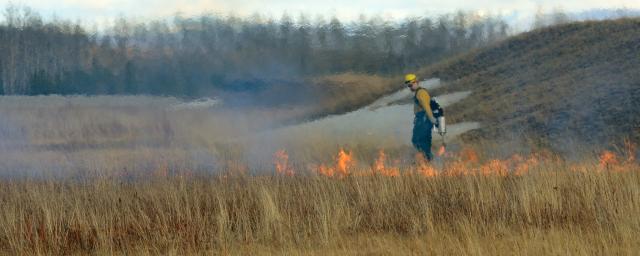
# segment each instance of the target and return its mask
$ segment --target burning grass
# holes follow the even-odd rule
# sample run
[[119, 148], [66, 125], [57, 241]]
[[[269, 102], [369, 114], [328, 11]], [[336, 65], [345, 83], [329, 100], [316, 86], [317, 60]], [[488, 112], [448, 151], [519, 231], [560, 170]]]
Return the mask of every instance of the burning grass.
[[[224, 143], [228, 137], [250, 133], [236, 128], [250, 126], [255, 120], [200, 111], [169, 112], [136, 105], [125, 108], [68, 106], [34, 108], [21, 104], [1, 108], [4, 115], [0, 137], [0, 255], [40, 254], [51, 255], [87, 254], [181, 255], [186, 254], [461, 254], [509, 254], [517, 251], [526, 254], [630, 254], [639, 250], [640, 180], [635, 148], [631, 143], [575, 163], [545, 151], [501, 157], [490, 156], [488, 147], [463, 147], [450, 151], [438, 147], [436, 162], [430, 163], [414, 155], [410, 147], [389, 146], [371, 138], [367, 144], [353, 143], [342, 148], [320, 135], [288, 134], [297, 144], [254, 145]], [[263, 163], [255, 158], [267, 157]]]
[[296, 172], [290, 163], [289, 157], [285, 150], [279, 150], [274, 155], [274, 165], [276, 174], [289, 176], [315, 174], [331, 178], [343, 178], [351, 176], [381, 176], [394, 177], [419, 175], [427, 177], [445, 176], [449, 177], [468, 176], [521, 176], [546, 169], [550, 166], [559, 166], [566, 167], [574, 172], [625, 172], [637, 169], [638, 165], [635, 160], [636, 147], [627, 140], [624, 156], [619, 156], [612, 151], [606, 150], [601, 153], [597, 162], [569, 163], [558, 156], [546, 151], [533, 153], [525, 157], [519, 154], [515, 154], [505, 159], [489, 159], [481, 163], [477, 152], [470, 147], [466, 147], [455, 153], [447, 152], [445, 147], [441, 146], [436, 153], [439, 163], [431, 164], [420, 153], [416, 154], [412, 165], [399, 166], [400, 159], [390, 159], [384, 151], [380, 150], [374, 163], [369, 166], [358, 164], [352, 153], [341, 148], [335, 157], [333, 164], [309, 165], [306, 171]]
[[629, 254], [639, 250], [640, 210], [640, 169], [632, 154], [603, 153], [600, 159], [572, 164], [545, 152], [502, 159], [479, 160], [476, 151], [465, 149], [457, 153], [445, 152], [446, 164], [437, 167], [418, 159], [415, 165], [402, 166], [381, 150], [371, 166], [355, 159], [353, 151], [339, 150], [333, 163], [310, 167], [305, 171], [297, 170], [284, 149], [274, 154], [275, 175], [249, 176], [234, 168], [219, 176], [187, 175], [160, 171], [145, 179], [132, 181], [115, 178], [94, 178], [83, 180], [0, 180], [0, 254], [184, 254], [200, 253], [223, 254], [318, 254], [373, 253], [408, 254], [422, 253], [443, 254], [507, 254], [516, 251], [527, 253], [564, 254], [571, 251], [580, 254]]

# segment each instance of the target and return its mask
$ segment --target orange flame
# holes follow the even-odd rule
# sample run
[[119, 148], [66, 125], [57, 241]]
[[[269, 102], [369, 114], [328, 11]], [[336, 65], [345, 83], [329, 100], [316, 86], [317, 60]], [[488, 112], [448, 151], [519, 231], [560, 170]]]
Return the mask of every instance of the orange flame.
[[442, 157], [446, 152], [446, 148], [444, 145], [440, 147], [436, 154], [437, 156]]
[[438, 175], [438, 173], [434, 167], [426, 160], [423, 154], [419, 153], [417, 153], [415, 157], [417, 165], [417, 170], [420, 175], [427, 177], [434, 177]]
[[460, 151], [460, 156], [463, 161], [470, 163], [477, 163], [479, 160], [477, 153], [472, 149], [467, 147], [467, 148], [462, 149], [461, 153]]
[[455, 161], [451, 163], [448, 163], [446, 167], [442, 173], [446, 176], [463, 176], [472, 175], [474, 174], [474, 170], [466, 163], [461, 161]]
[[520, 155], [517, 154], [513, 156], [511, 160], [515, 165], [514, 175], [518, 176], [522, 176], [530, 172], [532, 168], [539, 165], [540, 161], [535, 155], [531, 155], [528, 159], [524, 160]]
[[386, 155], [383, 150], [379, 150], [379, 155], [374, 164], [374, 173], [379, 174], [383, 176], [387, 176], [394, 177], [400, 176], [400, 172], [398, 168], [387, 168], [385, 167], [385, 163], [387, 158]]
[[374, 165], [374, 169], [375, 171], [384, 170], [385, 168], [386, 155], [385, 154], [383, 150], [380, 150], [379, 153], [378, 157], [375, 161]]
[[599, 162], [601, 167], [605, 167], [614, 166], [619, 164], [617, 157], [613, 152], [605, 150], [601, 153]]
[[490, 176], [494, 175], [499, 176], [507, 176], [508, 174], [508, 167], [506, 162], [501, 160], [495, 159], [491, 160], [480, 168], [480, 173], [485, 176]]
[[316, 172], [324, 176], [331, 177], [337, 176], [340, 177], [345, 177], [349, 175], [349, 172], [352, 167], [355, 166], [355, 162], [353, 158], [351, 153], [347, 153], [341, 148], [335, 160], [335, 167], [329, 167], [323, 164], [319, 166], [316, 170]]
[[352, 156], [351, 153], [347, 153], [342, 149], [341, 148], [338, 154], [336, 166], [336, 170], [340, 175], [344, 176], [348, 176], [349, 172], [349, 170], [353, 165], [354, 167], [354, 161]]
[[282, 149], [277, 151], [274, 155], [274, 162], [275, 168], [277, 173], [281, 175], [292, 176], [295, 174], [293, 168], [290, 166], [289, 161], [289, 157], [285, 150], [283, 149]]
[[317, 169], [317, 172], [322, 175], [325, 176], [329, 177], [333, 177], [335, 173], [335, 169], [330, 167], [328, 167], [323, 164], [324, 165], [320, 165]]
[[[404, 175], [418, 175], [426, 177], [449, 176], [457, 177], [462, 176], [495, 176], [499, 177], [514, 176], [524, 176], [537, 170], [541, 171], [549, 168], [542, 168], [549, 164], [556, 166], [567, 163], [570, 171], [577, 172], [586, 172], [593, 170], [600, 172], [606, 171], [613, 172], [625, 172], [631, 170], [639, 170], [639, 166], [635, 159], [635, 148], [627, 145], [627, 152], [622, 159], [611, 151], [604, 151], [601, 155], [598, 164], [594, 170], [594, 165], [581, 163], [573, 164], [569, 163], [547, 151], [541, 151], [524, 156], [516, 154], [504, 159], [492, 159], [485, 162], [480, 162], [477, 154], [472, 148], [465, 148], [456, 153], [444, 152], [447, 156], [442, 169], [437, 168], [427, 161], [421, 153], [415, 155], [415, 164]], [[351, 152], [340, 149], [333, 164], [309, 167], [322, 176], [342, 178], [348, 176], [366, 176], [377, 175], [395, 177], [402, 175], [399, 168], [387, 166], [388, 162], [395, 162], [396, 167], [400, 160], [390, 160], [383, 150], [378, 151], [378, 155], [370, 169], [362, 170], [354, 170], [355, 162]], [[282, 166], [287, 166], [286, 162]]]

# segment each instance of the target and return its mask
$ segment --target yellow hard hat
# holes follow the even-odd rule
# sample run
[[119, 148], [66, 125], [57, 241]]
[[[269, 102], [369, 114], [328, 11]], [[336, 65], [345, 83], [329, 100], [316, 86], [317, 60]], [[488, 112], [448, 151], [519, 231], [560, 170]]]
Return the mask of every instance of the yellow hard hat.
[[405, 83], [414, 82], [417, 78], [415, 74], [411, 73], [405, 75]]

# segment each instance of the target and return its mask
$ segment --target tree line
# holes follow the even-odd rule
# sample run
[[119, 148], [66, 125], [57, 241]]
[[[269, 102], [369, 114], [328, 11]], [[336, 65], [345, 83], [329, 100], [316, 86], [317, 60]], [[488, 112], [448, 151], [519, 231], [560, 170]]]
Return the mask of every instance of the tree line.
[[480, 16], [473, 13], [462, 12], [436, 17], [408, 18], [398, 23], [377, 17], [361, 16], [357, 21], [343, 22], [336, 18], [317, 17], [310, 19], [303, 15], [295, 17], [285, 14], [278, 19], [266, 18], [258, 14], [246, 18], [208, 14], [192, 17], [177, 15], [171, 18], [142, 22], [133, 22], [124, 18], [117, 19], [112, 26], [99, 33], [78, 23], [57, 19], [46, 21], [37, 13], [28, 8], [12, 5], [4, 10], [4, 19], [0, 23], [0, 94], [139, 94], [195, 96], [214, 92], [218, 90], [231, 91], [254, 90], [267, 87], [270, 81], [294, 81], [304, 78], [344, 72], [392, 74], [416, 68], [505, 38], [509, 32], [508, 24], [499, 17]]

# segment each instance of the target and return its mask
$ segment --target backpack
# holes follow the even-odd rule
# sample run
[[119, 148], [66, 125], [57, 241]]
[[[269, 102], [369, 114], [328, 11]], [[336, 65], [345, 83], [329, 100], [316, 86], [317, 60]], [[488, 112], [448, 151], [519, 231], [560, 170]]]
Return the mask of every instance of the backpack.
[[[434, 97], [431, 97], [430, 102], [430, 107], [432, 111], [434, 118], [436, 118], [444, 116], [444, 110], [441, 106], [435, 99]], [[417, 99], [414, 95], [414, 101], [417, 103], [415, 104], [419, 104]], [[416, 90], [416, 95], [419, 90], [427, 90], [423, 88], [418, 88], [417, 92]]]

